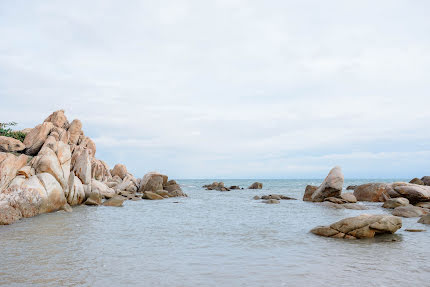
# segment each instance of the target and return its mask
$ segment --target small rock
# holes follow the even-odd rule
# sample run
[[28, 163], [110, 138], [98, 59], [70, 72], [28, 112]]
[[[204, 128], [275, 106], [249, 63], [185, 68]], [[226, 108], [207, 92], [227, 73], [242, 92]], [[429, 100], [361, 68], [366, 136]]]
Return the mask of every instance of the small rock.
[[345, 201], [351, 203], [356, 203], [357, 201], [357, 200], [353, 193], [351, 192], [344, 192], [346, 193], [341, 193], [340, 197]]
[[260, 200], [261, 198], [260, 197], [256, 195], [256, 196], [253, 197], [254, 200]]
[[280, 202], [279, 200], [275, 199], [271, 199], [267, 200], [264, 200], [263, 203], [270, 204], [279, 204]]
[[350, 185], [345, 189], [350, 190], [356, 190], [354, 189], [358, 186], [356, 185]]
[[405, 231], [410, 232], [423, 232], [427, 230], [422, 229], [405, 229]]
[[263, 185], [263, 184], [259, 182], [255, 182], [249, 186], [248, 189], [262, 189]]
[[125, 199], [123, 196], [117, 195], [107, 200], [102, 204], [105, 206], [113, 206], [118, 207], [123, 206], [123, 201], [124, 203]]
[[149, 191], [145, 191], [143, 194], [143, 199], [156, 200], [160, 200], [164, 199], [163, 197], [153, 192]]
[[405, 198], [391, 198], [393, 199], [389, 199], [383, 203], [382, 207], [386, 208], [393, 209], [400, 206], [405, 206], [409, 205], [409, 200]]
[[421, 216], [421, 217], [418, 221], [418, 223], [426, 224], [430, 224], [430, 214], [425, 215]]

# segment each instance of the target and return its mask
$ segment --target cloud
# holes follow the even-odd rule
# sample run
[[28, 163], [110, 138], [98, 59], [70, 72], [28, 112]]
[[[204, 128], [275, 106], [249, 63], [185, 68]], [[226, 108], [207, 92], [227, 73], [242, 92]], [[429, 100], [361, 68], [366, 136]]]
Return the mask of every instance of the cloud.
[[429, 168], [423, 162], [430, 159], [428, 152], [429, 92], [430, 64], [427, 11], [430, 7], [427, 2], [362, 1], [355, 3], [340, 1], [170, 1], [75, 1], [66, 3], [60, 1], [0, 2], [0, 121], [18, 121], [21, 128], [37, 125], [54, 110], [64, 108], [70, 120], [77, 117], [83, 121], [85, 133], [93, 138], [98, 146], [97, 156], [106, 160], [111, 165], [122, 161], [138, 176], [149, 170], [159, 169], [175, 177], [322, 177], [334, 164], [341, 164], [349, 177], [402, 177], [430, 173]]

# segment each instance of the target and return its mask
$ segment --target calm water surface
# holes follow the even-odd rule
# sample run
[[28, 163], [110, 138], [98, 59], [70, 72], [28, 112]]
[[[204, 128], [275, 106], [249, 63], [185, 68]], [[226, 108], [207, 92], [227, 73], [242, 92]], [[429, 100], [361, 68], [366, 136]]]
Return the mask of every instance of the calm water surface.
[[[57, 212], [22, 220], [10, 226], [0, 226], [0, 285], [11, 286], [144, 286], [418, 286], [430, 286], [430, 238], [429, 231], [418, 233], [405, 232], [404, 228], [429, 228], [417, 223], [417, 218], [403, 219], [403, 228], [393, 235], [383, 236], [378, 239], [349, 241], [318, 237], [308, 231], [318, 225], [326, 225], [347, 217], [367, 213], [377, 214], [388, 213], [376, 203], [368, 203], [370, 210], [338, 210], [302, 201], [283, 201], [275, 205], [268, 205], [252, 199], [254, 195], [280, 193], [301, 199], [306, 184], [320, 184], [321, 180], [262, 180], [265, 189], [224, 192], [202, 190], [201, 186], [213, 180], [183, 180], [179, 182], [190, 198], [175, 198], [159, 201], [126, 201], [124, 207], [75, 207], [72, 213]], [[237, 184], [247, 187], [254, 180], [225, 180], [226, 185]], [[368, 182], [371, 180], [348, 180], [345, 185]]]

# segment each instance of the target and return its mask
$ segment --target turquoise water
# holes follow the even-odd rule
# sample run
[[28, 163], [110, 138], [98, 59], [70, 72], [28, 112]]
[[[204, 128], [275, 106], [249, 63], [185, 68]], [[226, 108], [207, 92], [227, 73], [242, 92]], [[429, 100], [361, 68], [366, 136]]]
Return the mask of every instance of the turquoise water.
[[[407, 233], [404, 228], [429, 228], [417, 223], [417, 218], [403, 219], [403, 228], [393, 235], [383, 236], [377, 239], [348, 241], [315, 236], [308, 231], [318, 225], [329, 224], [346, 217], [367, 213], [379, 214], [388, 212], [377, 203], [366, 203], [370, 210], [339, 210], [301, 201], [306, 184], [320, 185], [321, 180], [258, 180], [264, 183], [263, 190], [206, 191], [200, 187], [215, 180], [178, 180], [189, 198], [173, 198], [160, 201], [127, 201], [123, 208], [77, 206], [72, 213], [58, 212], [22, 220], [10, 226], [0, 226], [0, 285], [9, 286], [152, 286], [430, 286], [430, 240], [429, 231], [418, 233]], [[295, 201], [283, 201], [275, 205], [268, 205], [252, 199], [254, 195], [270, 194], [279, 193], [300, 199]], [[239, 185], [246, 187], [256, 180], [224, 180], [226, 185]], [[389, 180], [347, 180], [344, 186], [373, 181], [393, 181]]]

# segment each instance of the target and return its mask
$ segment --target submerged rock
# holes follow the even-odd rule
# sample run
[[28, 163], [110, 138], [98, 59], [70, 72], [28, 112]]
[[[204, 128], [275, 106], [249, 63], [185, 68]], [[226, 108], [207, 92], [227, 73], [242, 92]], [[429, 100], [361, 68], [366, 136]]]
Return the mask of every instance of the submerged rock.
[[378, 234], [389, 233], [394, 233], [402, 227], [402, 221], [399, 217], [388, 215], [370, 215], [365, 214], [355, 217], [346, 218], [329, 226], [319, 226], [311, 230], [311, 232], [317, 235], [336, 238], [354, 239], [371, 238]]
[[331, 170], [328, 175], [323, 182], [318, 188], [312, 195], [312, 202], [322, 202], [325, 198], [330, 197], [339, 197], [341, 193], [343, 187], [344, 177], [341, 169], [338, 165]]

